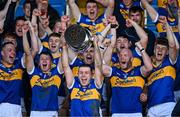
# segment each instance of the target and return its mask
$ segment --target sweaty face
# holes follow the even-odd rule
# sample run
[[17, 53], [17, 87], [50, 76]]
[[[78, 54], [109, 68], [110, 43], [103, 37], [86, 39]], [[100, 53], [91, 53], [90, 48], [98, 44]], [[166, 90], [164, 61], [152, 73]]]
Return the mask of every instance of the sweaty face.
[[89, 83], [92, 76], [92, 75], [91, 71], [89, 67], [81, 67], [79, 68], [78, 77], [82, 86], [87, 86]]
[[129, 48], [130, 46], [130, 44], [127, 38], [121, 37], [120, 36], [117, 40], [116, 45], [116, 49], [119, 51], [123, 49], [124, 48]]
[[20, 37], [24, 36], [23, 35], [22, 28], [24, 24], [25, 21], [23, 20], [18, 20], [16, 23], [15, 30], [16, 34]]
[[95, 20], [97, 16], [98, 12], [98, 8], [96, 3], [87, 3], [86, 7], [86, 11], [88, 16], [91, 20]]
[[48, 55], [42, 54], [40, 57], [39, 65], [42, 71], [44, 72], [48, 72], [51, 68], [51, 57]]
[[85, 63], [91, 65], [89, 64], [93, 64], [94, 60], [94, 48], [92, 47], [90, 48], [83, 53], [83, 59]]
[[25, 15], [25, 16], [29, 18], [30, 17], [31, 7], [30, 3], [26, 4], [25, 3], [24, 10], [23, 8]]
[[154, 55], [155, 53], [155, 57], [157, 61], [162, 61], [167, 54], [168, 48], [164, 45], [157, 44], [155, 47], [154, 53], [155, 51]]
[[131, 66], [132, 54], [131, 50], [127, 49], [122, 49], [119, 54], [119, 58], [121, 69], [126, 70], [130, 68]]
[[139, 12], [134, 12], [136, 13], [131, 12], [129, 16], [130, 19], [134, 21], [138, 24], [140, 25], [141, 23], [141, 18], [142, 20], [141, 13]]
[[54, 53], [58, 51], [60, 47], [60, 38], [59, 37], [55, 37], [51, 36], [49, 39], [49, 49], [50, 49], [52, 53]]
[[5, 45], [5, 46], [2, 50], [1, 55], [2, 53], [2, 60], [7, 64], [12, 65], [14, 62], [16, 56], [16, 52], [15, 47], [13, 44], [9, 44]]

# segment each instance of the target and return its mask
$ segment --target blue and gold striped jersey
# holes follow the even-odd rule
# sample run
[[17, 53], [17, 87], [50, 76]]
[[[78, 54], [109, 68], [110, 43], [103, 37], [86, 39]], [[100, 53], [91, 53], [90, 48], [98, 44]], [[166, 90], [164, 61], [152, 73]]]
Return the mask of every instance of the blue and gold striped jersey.
[[[119, 3], [118, 6], [119, 13], [122, 14], [123, 18], [126, 19], [129, 17], [129, 8], [126, 7], [126, 6], [122, 1], [118, 0]], [[139, 0], [135, 1], [133, 1], [133, 5], [132, 3], [131, 8], [132, 6], [136, 6], [141, 7], [140, 2]]]
[[21, 63], [21, 59], [15, 61], [13, 66], [7, 66], [3, 64], [0, 61], [0, 103], [8, 103], [20, 105], [20, 99], [22, 95], [22, 80], [23, 68]]
[[175, 69], [171, 63], [168, 56], [167, 56], [163, 62], [160, 66], [157, 66], [153, 65], [154, 69], [153, 68], [152, 72], [148, 78], [148, 108], [149, 108], [158, 104], [160, 104], [168, 102], [174, 102], [174, 96], [173, 91], [174, 81], [176, 77], [176, 73]]
[[142, 112], [142, 105], [140, 101], [140, 95], [142, 92], [145, 82], [141, 73], [140, 68], [141, 67], [134, 67], [126, 71], [123, 71], [119, 69], [116, 67], [112, 67], [112, 73], [111, 71], [110, 81], [112, 89], [112, 99], [111, 108], [112, 114], [115, 113], [137, 113]]
[[104, 18], [105, 20], [105, 14], [103, 14], [100, 16], [95, 20], [90, 20], [87, 15], [85, 15], [81, 14], [79, 21], [77, 21], [77, 23], [84, 27], [85, 27], [89, 29], [93, 35], [97, 33], [98, 32], [102, 32], [105, 27], [104, 23], [103, 22]]
[[101, 99], [102, 88], [100, 88], [100, 89], [96, 87], [94, 79], [92, 79], [90, 80], [90, 84], [86, 87], [85, 88], [81, 86], [79, 79], [76, 77], [75, 76], [73, 87], [69, 89], [71, 94], [71, 116], [99, 116], [99, 111]]
[[[174, 18], [170, 18], [168, 15], [168, 13], [166, 9], [164, 8], [159, 8], [158, 11], [159, 15], [162, 16], [166, 16], [167, 18], [168, 23], [172, 29], [172, 30], [174, 33], [179, 42], [180, 42], [180, 36], [178, 30], [178, 21]], [[163, 24], [158, 21], [155, 22], [157, 30], [158, 31], [160, 36], [165, 37], [166, 37], [166, 30]]]
[[31, 110], [34, 111], [57, 111], [58, 109], [58, 93], [62, 80], [61, 81], [63, 73], [61, 75], [57, 67], [53, 67], [50, 72], [46, 73], [44, 73], [39, 69], [41, 68], [36, 68], [31, 72], [33, 73], [29, 73], [30, 77], [30, 82], [32, 90], [32, 99]]

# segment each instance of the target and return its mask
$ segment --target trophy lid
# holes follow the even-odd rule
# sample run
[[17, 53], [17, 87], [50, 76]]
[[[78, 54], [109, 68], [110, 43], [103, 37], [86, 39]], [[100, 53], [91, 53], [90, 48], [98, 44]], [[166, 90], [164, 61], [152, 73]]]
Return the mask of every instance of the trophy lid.
[[77, 24], [74, 24], [67, 28], [66, 32], [65, 30], [65, 36], [64, 34], [66, 42], [73, 51], [78, 52], [82, 52], [89, 48], [91, 46], [91, 42], [90, 37], [91, 39], [91, 34], [88, 29], [85, 28]]

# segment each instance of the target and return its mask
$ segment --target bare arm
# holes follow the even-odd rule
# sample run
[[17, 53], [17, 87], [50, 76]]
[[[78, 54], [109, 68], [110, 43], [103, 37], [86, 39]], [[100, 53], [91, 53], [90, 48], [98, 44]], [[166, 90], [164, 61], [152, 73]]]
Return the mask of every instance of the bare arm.
[[107, 48], [104, 54], [103, 58], [105, 63], [108, 65], [110, 64], [111, 59], [113, 51], [114, 47], [115, 49], [116, 40], [117, 36], [116, 38], [116, 30], [118, 26], [118, 24], [115, 17], [113, 16], [112, 16], [109, 21], [110, 21], [111, 25], [117, 25], [117, 27], [112, 27], [110, 30], [110, 34], [112, 35], [111, 42], [111, 43]]
[[98, 37], [98, 41], [99, 39], [98, 44], [98, 45], [102, 45], [101, 44], [105, 38], [110, 29], [110, 26], [112, 25], [108, 24], [104, 30], [99, 34], [97, 35]]
[[29, 28], [31, 39], [31, 43], [32, 47], [30, 48], [32, 48], [31, 52], [32, 54], [33, 59], [34, 58], [38, 52], [39, 51], [38, 42], [34, 29], [31, 23], [32, 22], [27, 23], [29, 24]]
[[158, 14], [156, 10], [149, 4], [147, 0], [141, 0], [141, 2], [143, 6], [147, 11], [153, 22], [156, 22], [158, 19]]
[[75, 0], [68, 0], [68, 3], [69, 5], [74, 18], [76, 19], [76, 22], [78, 20], [81, 14], [80, 10], [79, 9], [79, 8], [75, 2]]
[[95, 56], [94, 61], [95, 59], [95, 79], [96, 85], [100, 88], [102, 86], [104, 78], [101, 71], [102, 69], [102, 61], [99, 48], [97, 42], [98, 40], [96, 36], [95, 37], [93, 41], [95, 52], [94, 58]]
[[103, 58], [105, 63], [108, 65], [110, 65], [111, 60], [113, 51], [114, 47], [115, 49], [116, 39], [116, 29], [114, 28], [113, 27], [110, 31], [112, 35], [111, 42], [111, 44], [109, 45], [104, 53], [104, 54]]
[[174, 38], [176, 38], [173, 33], [171, 28], [168, 23], [167, 21], [165, 25], [166, 25], [167, 36], [169, 47], [169, 56], [172, 62], [175, 63], [177, 59], [178, 54], [178, 50], [176, 46], [176, 44], [177, 44], [175, 40], [177, 40]]
[[0, 11], [0, 20], [4, 19], [7, 13], [9, 6], [11, 2], [11, 0], [8, 0], [3, 10]]
[[140, 41], [144, 49], [146, 49], [148, 41], [148, 37], [146, 33], [137, 23], [130, 19], [127, 19], [126, 22], [128, 22], [135, 28], [136, 32], [140, 39]]
[[67, 49], [66, 45], [63, 45], [62, 49], [63, 47], [63, 51], [62, 62], [63, 67], [66, 80], [67, 86], [69, 89], [71, 87], [74, 79], [73, 73], [71, 69], [70, 68], [68, 60], [68, 56]]
[[140, 42], [136, 42], [136, 46], [139, 50], [141, 53], [144, 65], [142, 66], [141, 67], [141, 71], [142, 75], [146, 77], [147, 76], [148, 76], [150, 72], [153, 68], [150, 57], [148, 55], [145, 50], [142, 46]]
[[59, 72], [61, 73], [65, 72], [63, 70], [62, 61], [62, 57], [59, 57], [58, 66]]
[[109, 0], [109, 3], [107, 8], [106, 9], [105, 13], [106, 17], [111, 16], [113, 14], [114, 8], [114, 0]]
[[22, 31], [23, 29], [23, 47], [25, 54], [25, 65], [28, 73], [32, 72], [32, 71], [34, 67], [34, 62], [31, 52], [29, 44], [27, 38], [27, 34], [26, 36], [28, 29], [29, 31], [28, 25], [29, 24], [25, 25], [24, 24]]

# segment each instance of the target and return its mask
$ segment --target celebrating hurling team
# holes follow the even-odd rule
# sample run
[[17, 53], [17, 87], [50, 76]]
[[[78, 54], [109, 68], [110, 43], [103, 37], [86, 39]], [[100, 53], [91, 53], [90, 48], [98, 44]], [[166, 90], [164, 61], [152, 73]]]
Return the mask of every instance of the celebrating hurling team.
[[179, 53], [180, 33], [180, 0], [2, 0], [0, 3], [0, 67], [0, 117], [47, 117], [70, 116], [74, 117], [85, 116], [99, 116], [104, 117], [108, 116], [117, 117], [171, 117], [180, 116], [180, 57]]

